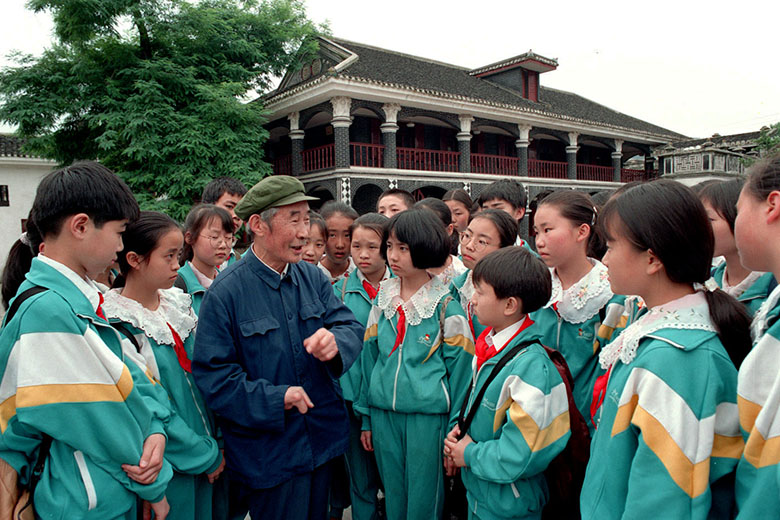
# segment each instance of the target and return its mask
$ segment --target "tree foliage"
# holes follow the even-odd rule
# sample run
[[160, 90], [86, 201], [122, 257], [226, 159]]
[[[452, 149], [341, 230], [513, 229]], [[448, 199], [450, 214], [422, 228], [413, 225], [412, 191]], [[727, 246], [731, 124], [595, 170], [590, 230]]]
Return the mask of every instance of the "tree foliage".
[[267, 137], [261, 103], [243, 101], [250, 92], [267, 90], [272, 80], [299, 61], [299, 53], [313, 53], [316, 43], [310, 36], [326, 29], [310, 23], [300, 0], [203, 0], [192, 3], [185, 0], [30, 0], [30, 9], [51, 11], [55, 26], [54, 43], [39, 57], [15, 54], [15, 66], [0, 71], [0, 119], [17, 126], [30, 152], [67, 164], [80, 159], [97, 159], [123, 177], [144, 207], [163, 210], [181, 219], [210, 179], [220, 176], [233, 176], [251, 185], [271, 170], [263, 160], [263, 145]]
[[780, 151], [780, 122], [779, 122], [762, 129], [760, 135], [756, 140], [757, 148], [762, 156], [771, 154]]

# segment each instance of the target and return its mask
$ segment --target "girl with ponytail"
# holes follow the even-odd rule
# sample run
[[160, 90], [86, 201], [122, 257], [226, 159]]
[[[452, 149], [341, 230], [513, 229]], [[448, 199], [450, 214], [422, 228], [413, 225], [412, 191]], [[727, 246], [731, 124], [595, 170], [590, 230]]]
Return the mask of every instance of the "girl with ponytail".
[[591, 446], [591, 453], [581, 497], [583, 519], [622, 516], [649, 518], [661, 512], [674, 518], [703, 518], [716, 516], [729, 509], [732, 492], [728, 483], [741, 449], [736, 400], [736, 365], [750, 348], [749, 319], [743, 306], [718, 288], [709, 275], [714, 243], [712, 230], [702, 203], [691, 189], [668, 179], [635, 186], [607, 203], [602, 212], [601, 224], [609, 247], [604, 259], [613, 293], [641, 296], [647, 306], [647, 312], [625, 329], [613, 342], [603, 348], [599, 356], [600, 368], [607, 370], [605, 388], [597, 415], [599, 420]]

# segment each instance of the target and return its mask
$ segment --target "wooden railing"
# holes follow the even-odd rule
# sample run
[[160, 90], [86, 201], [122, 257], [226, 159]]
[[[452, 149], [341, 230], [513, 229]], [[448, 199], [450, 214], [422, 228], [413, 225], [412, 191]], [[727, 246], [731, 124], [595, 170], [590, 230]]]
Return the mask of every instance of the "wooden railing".
[[614, 169], [610, 166], [602, 166], [586, 164], [576, 164], [576, 174], [578, 180], [605, 181], [613, 181]]
[[567, 178], [567, 163], [565, 162], [546, 161], [531, 159], [528, 160], [528, 173], [530, 177], [555, 178], [563, 179]]
[[514, 157], [471, 153], [471, 173], [480, 173], [504, 175], [518, 175], [518, 158]]
[[335, 163], [334, 157], [335, 145], [333, 143], [302, 151], [302, 168], [303, 172], [309, 172], [329, 168], [333, 168]]
[[292, 175], [291, 155], [289, 154], [287, 155], [281, 156], [274, 159], [273, 164], [273, 174], [278, 175]]
[[357, 143], [354, 142], [350, 143], [351, 153], [351, 165], [355, 166], [374, 167], [383, 167], [384, 146], [380, 145], [363, 143]]
[[459, 152], [455, 152], [398, 147], [397, 150], [397, 167], [400, 169], [423, 170], [428, 171], [442, 171], [455, 172], [459, 171]]

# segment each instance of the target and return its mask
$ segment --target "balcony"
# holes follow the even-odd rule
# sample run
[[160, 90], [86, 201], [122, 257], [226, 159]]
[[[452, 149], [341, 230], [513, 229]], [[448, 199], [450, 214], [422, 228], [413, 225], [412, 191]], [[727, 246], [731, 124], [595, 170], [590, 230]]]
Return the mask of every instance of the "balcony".
[[528, 171], [529, 177], [553, 178], [560, 179], [567, 179], [567, 162], [546, 161], [531, 159], [528, 160]]
[[513, 157], [472, 153], [471, 156], [471, 173], [480, 173], [518, 176], [518, 157]]
[[613, 180], [614, 170], [612, 166], [603, 166], [584, 164], [576, 164], [576, 178], [579, 180], [604, 181], [609, 182]]
[[402, 169], [447, 172], [459, 172], [459, 152], [444, 151], [399, 147], [397, 150], [397, 168]]

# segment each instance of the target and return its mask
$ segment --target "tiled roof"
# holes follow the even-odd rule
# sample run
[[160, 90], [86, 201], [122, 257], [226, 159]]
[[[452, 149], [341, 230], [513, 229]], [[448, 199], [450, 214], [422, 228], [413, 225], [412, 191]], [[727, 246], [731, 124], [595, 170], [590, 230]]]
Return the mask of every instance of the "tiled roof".
[[[493, 82], [489, 78], [481, 79], [471, 74], [470, 69], [335, 38], [328, 39], [358, 55], [358, 59], [343, 69], [337, 72], [336, 76], [346, 77], [440, 95], [471, 99], [500, 106], [508, 106], [523, 111], [599, 124], [663, 136], [670, 140], [686, 138], [680, 134], [613, 110], [576, 94], [546, 87], [540, 87], [539, 102], [534, 102], [522, 97], [521, 93]], [[277, 90], [268, 96], [274, 97], [284, 92]]]
[[755, 146], [755, 142], [761, 134], [760, 131], [721, 136], [717, 134], [711, 137], [698, 139], [691, 139], [671, 142], [672, 146], [678, 149], [700, 146], [708, 141], [712, 142], [714, 146], [722, 148], [730, 148], [740, 146]]
[[22, 146], [24, 143], [24, 139], [12, 136], [0, 134], [0, 157], [31, 157], [30, 155], [22, 152]]

